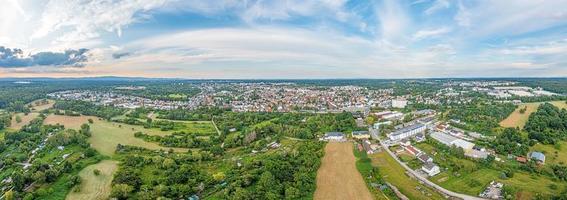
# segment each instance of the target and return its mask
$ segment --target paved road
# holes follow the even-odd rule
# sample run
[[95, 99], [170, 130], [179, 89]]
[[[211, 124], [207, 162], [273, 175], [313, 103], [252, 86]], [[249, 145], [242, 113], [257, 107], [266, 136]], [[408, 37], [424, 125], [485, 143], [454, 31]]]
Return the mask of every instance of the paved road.
[[466, 200], [485, 200], [485, 199], [478, 197], [468, 195], [454, 192], [448, 190], [430, 181], [426, 178], [421, 176], [416, 172], [413, 170], [400, 160], [398, 158], [394, 153], [390, 151], [387, 145], [385, 145], [381, 140], [380, 143], [385, 150], [399, 163], [409, 172], [412, 174], [421, 181], [422, 181], [429, 186], [449, 196], [454, 197], [460, 198]]

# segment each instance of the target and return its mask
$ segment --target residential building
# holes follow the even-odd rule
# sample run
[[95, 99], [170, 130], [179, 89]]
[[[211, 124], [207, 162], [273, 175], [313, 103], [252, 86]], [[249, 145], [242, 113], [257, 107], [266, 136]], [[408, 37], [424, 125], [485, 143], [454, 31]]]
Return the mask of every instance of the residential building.
[[424, 133], [426, 129], [426, 126], [420, 123], [416, 123], [416, 124], [411, 125], [397, 130], [387, 135], [390, 140], [396, 141], [394, 140], [400, 140], [415, 135], [419, 133]]
[[440, 169], [436, 164], [429, 162], [424, 164], [421, 169], [430, 176], [434, 176], [440, 173]]
[[419, 160], [423, 163], [428, 163], [433, 162], [433, 158], [432, 158], [428, 155], [424, 153], [422, 153], [418, 155], [417, 158]]
[[540, 164], [544, 164], [545, 162], [545, 155], [543, 153], [534, 151], [534, 152], [529, 153], [528, 157], [529, 157], [530, 160], [534, 160]]

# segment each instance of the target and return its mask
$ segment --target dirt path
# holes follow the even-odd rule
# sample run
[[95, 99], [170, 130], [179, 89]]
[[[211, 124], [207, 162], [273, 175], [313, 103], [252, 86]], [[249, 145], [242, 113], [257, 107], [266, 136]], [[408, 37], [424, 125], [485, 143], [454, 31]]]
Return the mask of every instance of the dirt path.
[[366, 185], [362, 177], [355, 166], [356, 159], [353, 153], [353, 144], [349, 142], [343, 143], [327, 143], [325, 150], [325, 155], [322, 161], [322, 164], [317, 174], [317, 188], [314, 195], [314, 200], [347, 200], [351, 199], [362, 200], [372, 200], [373, 198]]
[[[118, 168], [118, 161], [105, 160], [96, 164], [88, 166], [82, 170], [79, 174], [81, 178], [82, 182], [80, 186], [80, 192], [75, 192], [71, 191], [66, 198], [68, 200], [76, 199], [87, 200], [99, 200], [108, 199], [111, 189], [111, 185], [113, 174]], [[101, 170], [99, 175], [94, 175], [93, 170], [95, 169]]]

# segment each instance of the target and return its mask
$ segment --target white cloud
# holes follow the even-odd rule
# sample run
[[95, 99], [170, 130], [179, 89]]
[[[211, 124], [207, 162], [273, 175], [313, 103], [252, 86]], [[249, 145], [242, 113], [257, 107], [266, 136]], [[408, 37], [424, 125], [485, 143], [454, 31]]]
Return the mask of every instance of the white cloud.
[[384, 0], [381, 5], [377, 5], [377, 9], [376, 12], [379, 18], [382, 36], [381, 40], [391, 43], [397, 43], [405, 39], [406, 32], [411, 22], [409, 17], [406, 11], [398, 0]]
[[52, 33], [58, 33], [55, 41], [65, 43], [70, 43], [83, 41], [99, 37], [101, 31], [113, 32], [122, 35], [122, 28], [136, 21], [136, 14], [149, 11], [162, 6], [167, 2], [164, 0], [148, 0], [126, 1], [85, 0], [80, 1], [76, 0], [50, 0], [45, 7], [40, 19], [41, 24], [34, 32], [30, 39], [40, 39], [45, 37]]
[[469, 5], [465, 5], [461, 1], [459, 5], [459, 10], [455, 18], [460, 26], [470, 26], [471, 34], [476, 37], [488, 37], [518, 35], [538, 31], [558, 26], [567, 25], [567, 9], [566, 11], [567, 0], [555, 0], [551, 1], [541, 0], [503, 0], [493, 1], [485, 0], [472, 3]]
[[433, 14], [438, 11], [444, 9], [448, 9], [450, 6], [450, 2], [447, 0], [436, 0], [431, 7], [430, 7], [424, 11], [426, 15], [430, 15]]
[[428, 38], [430, 38], [438, 36], [449, 33], [451, 30], [451, 28], [447, 27], [442, 27], [440, 28], [432, 29], [428, 29], [420, 30], [413, 35], [413, 39], [416, 40], [420, 40]]

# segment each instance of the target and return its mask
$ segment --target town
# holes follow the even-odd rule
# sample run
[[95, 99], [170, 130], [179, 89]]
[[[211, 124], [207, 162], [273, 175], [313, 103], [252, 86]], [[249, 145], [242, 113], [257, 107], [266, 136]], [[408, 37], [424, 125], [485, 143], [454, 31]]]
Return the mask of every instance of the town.
[[[425, 80], [380, 81], [372, 86], [353, 83], [341, 85], [309, 84], [298, 81], [171, 81], [163, 83], [114, 83], [97, 87], [72, 87], [44, 93], [46, 98], [24, 105], [11, 103], [3, 113], [10, 121], [4, 134], [8, 140], [14, 142], [11, 131], [26, 131], [38, 126], [44, 126], [43, 139], [29, 144], [31, 151], [23, 158], [16, 158], [10, 153], [5, 154], [4, 168], [41, 177], [41, 182], [33, 181], [21, 186], [23, 191], [31, 192], [47, 182], [34, 164], [49, 152], [56, 155], [52, 165], [63, 166], [74, 160], [92, 160], [102, 158], [84, 156], [95, 150], [105, 156], [122, 155], [104, 162], [126, 161], [131, 156], [142, 156], [129, 147], [141, 146], [159, 154], [168, 148], [170, 153], [182, 155], [189, 149], [191, 157], [210, 160], [194, 166], [225, 164], [236, 170], [248, 167], [246, 159], [252, 159], [277, 152], [293, 152], [294, 145], [306, 145], [312, 142], [326, 144], [325, 153], [339, 157], [320, 157], [323, 166], [317, 171], [317, 180], [328, 182], [334, 178], [325, 174], [355, 165], [338, 165], [349, 158], [348, 152], [354, 152], [358, 165], [367, 166], [347, 173], [344, 178], [352, 178], [353, 173], [363, 175], [357, 184], [367, 185], [372, 191], [392, 199], [440, 199], [444, 198], [469, 199], [512, 199], [525, 193], [531, 195], [550, 195], [564, 186], [561, 182], [562, 162], [561, 140], [543, 135], [530, 115], [540, 115], [543, 120], [546, 114], [541, 109], [567, 109], [566, 93], [549, 91], [533, 83], [505, 80]], [[533, 177], [549, 185], [544, 192], [533, 190], [519, 183]], [[218, 181], [207, 187], [208, 192], [223, 187], [227, 170], [214, 167]], [[80, 143], [93, 143], [89, 146], [77, 146], [54, 138], [67, 137], [74, 134], [86, 134]], [[14, 190], [14, 175], [3, 174], [0, 185], [4, 193]], [[341, 185], [324, 184], [313, 194], [323, 199], [326, 194], [318, 191], [333, 191]], [[88, 187], [77, 182], [71, 187]], [[200, 194], [194, 191], [190, 196], [197, 198]], [[81, 190], [68, 195], [83, 195]], [[552, 174], [545, 174], [542, 170], [552, 170]], [[123, 195], [140, 195], [135, 192]], [[91, 175], [83, 178], [90, 181]], [[34, 86], [33, 81], [25, 85]], [[115, 133], [126, 134], [116, 137]], [[44, 193], [33, 193], [40, 196]]]

